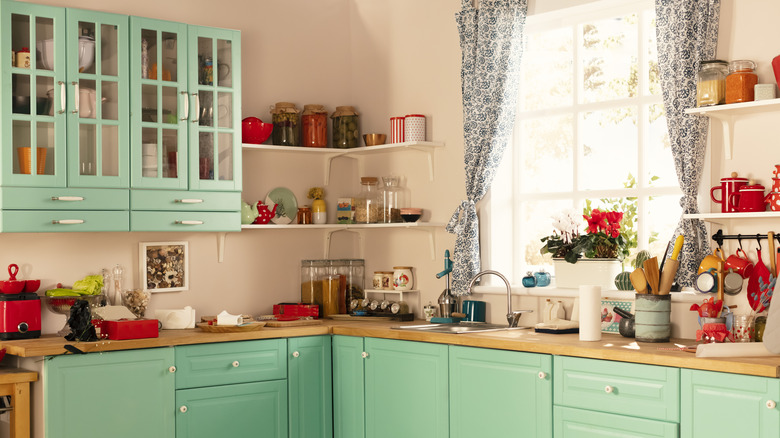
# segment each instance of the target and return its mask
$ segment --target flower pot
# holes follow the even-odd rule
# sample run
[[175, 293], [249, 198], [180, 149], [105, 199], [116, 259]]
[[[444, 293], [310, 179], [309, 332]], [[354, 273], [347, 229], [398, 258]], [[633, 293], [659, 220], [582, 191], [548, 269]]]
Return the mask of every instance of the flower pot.
[[602, 290], [615, 290], [614, 279], [622, 270], [621, 262], [616, 259], [581, 259], [573, 264], [569, 263], [562, 259], [554, 259], [555, 279], [556, 288], [577, 288], [581, 285], [596, 285], [601, 286]]

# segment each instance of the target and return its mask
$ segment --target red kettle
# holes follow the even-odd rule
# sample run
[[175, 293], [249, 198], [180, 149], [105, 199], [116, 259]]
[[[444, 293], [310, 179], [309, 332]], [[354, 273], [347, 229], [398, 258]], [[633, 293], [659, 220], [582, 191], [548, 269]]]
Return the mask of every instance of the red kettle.
[[275, 215], [278, 204], [273, 204], [272, 210], [269, 210], [269, 206], [262, 203], [262, 201], [258, 201], [257, 205], [258, 215], [253, 224], [268, 224]]

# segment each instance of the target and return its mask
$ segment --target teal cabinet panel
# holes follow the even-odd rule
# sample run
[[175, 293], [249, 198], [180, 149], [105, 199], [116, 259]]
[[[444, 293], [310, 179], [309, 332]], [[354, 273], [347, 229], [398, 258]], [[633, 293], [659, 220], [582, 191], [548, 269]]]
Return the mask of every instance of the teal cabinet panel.
[[297, 337], [288, 339], [288, 370], [289, 430], [291, 438], [333, 438], [332, 379], [332, 369], [331, 336], [311, 336], [309, 337]]
[[524, 437], [552, 438], [552, 357], [549, 355], [468, 347], [449, 346], [450, 438], [469, 438], [483, 435], [489, 429], [491, 436], [515, 436], [520, 426]]
[[[284, 379], [275, 381], [259, 382], [180, 390], [176, 390], [176, 437], [181, 438], [250, 437], [259, 436], [273, 438], [288, 438], [287, 419], [287, 385]], [[146, 436], [162, 436], [158, 433]]]
[[189, 232], [240, 231], [240, 212], [192, 212], [188, 211], [180, 212], [150, 211], [131, 211], [130, 216], [131, 231], [172, 231]]
[[554, 356], [554, 405], [594, 409], [604, 412], [675, 422], [680, 422], [680, 405], [679, 401], [680, 385], [679, 369], [667, 367], [562, 356]]
[[4, 210], [56, 210], [60, 211], [69, 210], [129, 210], [129, 190], [125, 189], [60, 188], [0, 187], [0, 207]]
[[224, 211], [240, 211], [241, 199], [241, 192], [176, 191], [135, 189], [130, 192], [130, 202], [132, 210], [161, 211], [211, 211], [215, 212]]
[[[554, 427], [554, 437], [559, 438], [597, 438], [610, 437], [633, 438], [677, 438], [679, 434], [679, 426], [675, 423], [624, 416], [557, 406], [554, 411], [555, 422]], [[711, 435], [711, 437], [718, 436], [727, 436], [725, 435]]]
[[780, 436], [780, 379], [683, 369], [681, 373], [681, 434], [683, 438], [704, 437], [737, 437], [774, 438]]
[[449, 436], [448, 345], [372, 338], [366, 338], [365, 345], [368, 356], [365, 361], [366, 417], [366, 438], [394, 438], [406, 436], [416, 436], [432, 438], [445, 438]]
[[287, 379], [286, 349], [287, 345], [285, 339], [271, 339], [181, 346], [175, 347], [176, 361], [176, 388], [179, 389], [271, 380]]
[[42, 378], [45, 396], [43, 400], [45, 433], [48, 438], [63, 438], [99, 436], [104, 434], [95, 431], [110, 431], [110, 436], [118, 438], [159, 437], [173, 437], [175, 425], [175, 403], [174, 374], [168, 369], [173, 365], [174, 355], [173, 348], [161, 348], [47, 357], [44, 361]]
[[365, 398], [364, 375], [364, 339], [360, 337], [343, 336], [335, 335], [332, 339], [333, 379], [333, 418], [334, 436], [338, 438], [361, 438], [365, 436]]
[[67, 211], [47, 210], [36, 210], [32, 211], [20, 210], [0, 210], [0, 232], [117, 232], [129, 230], [129, 213], [125, 211], [93, 211], [71, 210]]

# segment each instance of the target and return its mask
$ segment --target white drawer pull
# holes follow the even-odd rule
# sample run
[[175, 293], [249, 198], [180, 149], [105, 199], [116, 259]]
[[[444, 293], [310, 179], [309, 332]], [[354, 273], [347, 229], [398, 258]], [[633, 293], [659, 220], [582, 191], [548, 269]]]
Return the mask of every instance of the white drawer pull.
[[368, 353], [366, 352], [362, 352], [361, 355], [362, 358], [366, 358], [368, 357]]
[[232, 364], [233, 367], [239, 367], [240, 364], [239, 361], [234, 361]]
[[547, 376], [548, 375], [544, 372], [540, 371], [538, 374], [539, 379], [540, 379], [544, 380]]
[[176, 367], [174, 366], [170, 366], [168, 370], [171, 373], [175, 373], [176, 371]]
[[613, 392], [614, 390], [614, 388], [612, 386], [608, 385], [605, 388], [605, 392], [608, 393], [608, 394]]
[[769, 409], [775, 409], [777, 404], [776, 403], [774, 400], [768, 400], [766, 403], [766, 407]]
[[180, 412], [185, 413], [187, 412], [188, 408], [184, 405], [179, 408]]
[[202, 203], [205, 201], [202, 199], [175, 199], [174, 201], [175, 203], [192, 204]]
[[298, 358], [300, 355], [301, 354], [297, 351], [294, 351], [292, 354], [293, 357]]
[[81, 224], [85, 223], [85, 221], [81, 219], [72, 219], [68, 220], [52, 220], [52, 224], [63, 224], [67, 225], [72, 224]]
[[85, 199], [84, 197], [78, 196], [54, 196], [50, 198], [53, 201], [84, 201]]
[[177, 220], [176, 219], [175, 224], [190, 225], [203, 225], [205, 221], [195, 220]]

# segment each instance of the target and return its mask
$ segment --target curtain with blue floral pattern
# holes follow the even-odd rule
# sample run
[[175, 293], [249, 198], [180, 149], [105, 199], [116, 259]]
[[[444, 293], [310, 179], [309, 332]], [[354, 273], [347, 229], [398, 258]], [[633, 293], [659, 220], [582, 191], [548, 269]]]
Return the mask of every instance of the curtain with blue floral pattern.
[[[656, 0], [656, 24], [659, 76], [661, 84], [671, 146], [677, 176], [683, 195], [680, 202], [684, 214], [698, 214], [697, 196], [704, 165], [708, 118], [703, 116], [685, 114], [684, 109], [696, 107], [696, 75], [700, 61], [714, 59], [717, 43], [720, 6], [720, 0]], [[680, 257], [677, 281], [684, 286], [693, 286], [700, 261], [710, 250], [708, 238], [704, 224], [698, 219], [681, 219], [673, 236], [684, 235], [685, 241]]]
[[513, 128], [518, 95], [520, 59], [522, 52], [522, 37], [527, 9], [527, 0], [480, 0], [478, 8], [473, 5], [472, 0], [462, 0], [462, 9], [456, 15], [462, 53], [462, 99], [463, 103], [464, 155], [467, 200], [462, 201], [447, 225], [447, 231], [457, 235], [453, 253], [452, 290], [453, 295], [466, 295], [469, 280], [480, 270], [479, 224], [476, 209], [477, 202], [483, 198], [490, 186]]

